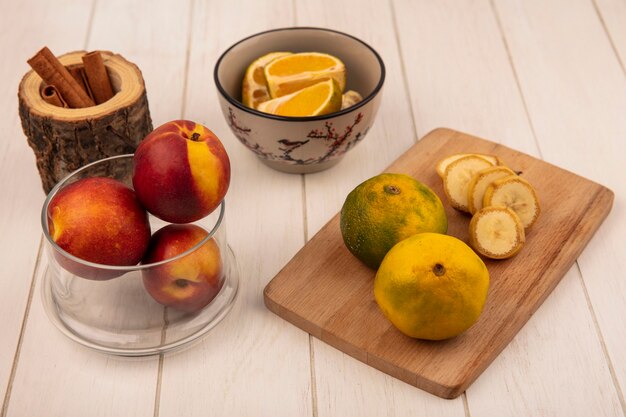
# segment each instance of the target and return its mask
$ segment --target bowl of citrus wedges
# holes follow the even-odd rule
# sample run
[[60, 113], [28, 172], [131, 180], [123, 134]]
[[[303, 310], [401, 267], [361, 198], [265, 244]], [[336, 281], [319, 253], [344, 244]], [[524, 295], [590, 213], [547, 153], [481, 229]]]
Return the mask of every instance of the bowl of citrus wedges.
[[[533, 186], [517, 172], [510, 168], [497, 156], [480, 154], [454, 154], [441, 159], [433, 168], [442, 179], [445, 198], [441, 198], [430, 188], [415, 178], [404, 174], [384, 173], [366, 180], [349, 193], [340, 211], [340, 229], [345, 245], [354, 256], [376, 272], [373, 287], [374, 297], [384, 316], [399, 330], [406, 335], [417, 339], [442, 340], [454, 337], [464, 332], [477, 322], [487, 299], [490, 277], [484, 258], [505, 262], [523, 250], [526, 230], [534, 225], [540, 214], [539, 198]], [[442, 200], [461, 212], [468, 213], [467, 224], [470, 236], [468, 243], [448, 234], [448, 221]]]
[[309, 173], [324, 170], [337, 164], [345, 154], [364, 138], [373, 123], [382, 98], [381, 93], [385, 77], [385, 68], [382, 60], [376, 51], [364, 42], [350, 35], [327, 29], [300, 27], [293, 27], [268, 31], [253, 35], [234, 44], [223, 53], [215, 65], [214, 77], [221, 109], [233, 134], [265, 164], [272, 168], [288, 173]]

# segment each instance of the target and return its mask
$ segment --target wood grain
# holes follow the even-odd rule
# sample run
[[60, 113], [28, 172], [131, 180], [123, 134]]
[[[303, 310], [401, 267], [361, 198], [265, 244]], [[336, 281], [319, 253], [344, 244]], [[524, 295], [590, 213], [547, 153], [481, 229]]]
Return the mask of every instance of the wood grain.
[[[540, 1], [495, 2], [511, 53], [543, 156], [557, 164], [610, 187], [616, 194], [616, 208], [606, 220], [589, 246], [578, 260], [583, 283], [597, 326], [596, 330], [607, 358], [607, 369], [611, 374], [617, 396], [621, 401], [622, 413], [626, 413], [626, 328], [623, 324], [626, 317], [626, 282], [623, 278], [626, 267], [626, 243], [623, 238], [626, 233], [626, 213], [624, 209], [626, 190], [626, 144], [623, 140], [626, 128], [626, 74], [616, 52], [626, 51], [626, 39], [613, 22], [626, 20], [626, 9], [621, 5], [599, 0], [597, 4], [606, 19], [606, 31], [591, 1], [577, 0], [545, 3]], [[552, 18], [557, 11], [560, 17], [556, 21]], [[615, 42], [616, 49], [609, 43], [610, 38]]]
[[[337, 2], [332, 0], [309, 0], [296, 2], [296, 17], [298, 25], [334, 28], [350, 34], [366, 42], [380, 53], [386, 67], [386, 76], [382, 103], [375, 122], [365, 138], [355, 149], [351, 150], [337, 166], [327, 171], [305, 176], [306, 226], [309, 240], [339, 210], [349, 191], [357, 184], [383, 169], [415, 143], [417, 139], [403, 71], [403, 65], [397, 42], [393, 9], [390, 3], [373, 0], [354, 0]], [[460, 417], [464, 415], [462, 399], [444, 402], [439, 399], [360, 362], [316, 338], [311, 337], [311, 359], [313, 367], [317, 413], [318, 417], [357, 415], [362, 417], [387, 415], [400, 417], [418, 415]]]
[[223, 142], [231, 159], [232, 175], [231, 184], [227, 195], [226, 224], [227, 237], [237, 259], [240, 271], [240, 293], [232, 311], [209, 335], [183, 354], [167, 355], [163, 363], [162, 386], [159, 401], [159, 414], [165, 416], [183, 415], [188, 416], [222, 415], [243, 416], [312, 416], [312, 407], [308, 335], [271, 314], [263, 307], [262, 292], [266, 284], [303, 244], [302, 183], [300, 176], [281, 173], [267, 167], [235, 138], [219, 110], [216, 91], [212, 76], [213, 66], [221, 53], [232, 44], [249, 35], [267, 29], [292, 25], [292, 4], [281, 1], [249, 2], [242, 1], [208, 2], [198, 0], [193, 3], [191, 18], [190, 55], [184, 117], [203, 123], [214, 131]]
[[[82, 36], [86, 33], [90, 6], [87, 2], [75, 1], [66, 2], [66, 7], [71, 8], [74, 19], [66, 22], [67, 13], [61, 8], [42, 7], [37, 0], [29, 0], [18, 3], [3, 3], [0, 21], [5, 35], [0, 36], [0, 47], [4, 62], [0, 67], [0, 126], [4, 139], [0, 144], [0, 192], [2, 199], [0, 206], [0, 229], [3, 236], [0, 240], [0, 279], [2, 283], [0, 294], [0, 315], [3, 319], [0, 329], [0, 394], [6, 399], [5, 393], [11, 393], [10, 380], [29, 297], [41, 235], [40, 212], [44, 198], [32, 151], [27, 144], [19, 123], [17, 97], [17, 89], [21, 78], [29, 69], [26, 60], [45, 44], [54, 50], [62, 51], [77, 36]], [[34, 294], [33, 302], [39, 302], [38, 294]], [[54, 25], [62, 21], [63, 29]]]
[[[451, 153], [468, 152], [490, 153], [501, 157], [509, 166], [518, 171], [535, 186], [544, 209], [541, 218], [528, 234], [525, 249], [509, 261], [486, 261], [491, 275], [491, 285], [486, 306], [477, 324], [460, 336], [444, 342], [416, 341], [404, 336], [389, 324], [374, 304], [371, 286], [374, 273], [352, 257], [343, 245], [336, 216], [315, 236], [269, 284], [265, 290], [266, 306], [271, 310], [317, 337], [354, 357], [404, 381], [444, 398], [454, 398], [464, 391], [510, 341], [564, 275], [612, 207], [613, 193], [604, 187], [566, 171], [498, 144], [446, 129], [439, 129], [428, 134], [390, 166], [387, 171], [413, 175], [442, 195], [441, 185], [434, 170], [435, 162]], [[448, 208], [449, 234], [467, 241], [467, 217]], [[580, 194], [567, 193], [569, 187], [576, 187]]]
[[18, 366], [6, 415], [10, 417], [35, 416], [136, 416], [153, 417], [153, 402], [157, 379], [157, 359], [131, 360], [100, 354], [80, 346], [63, 335], [51, 324], [40, 300], [44, 273], [47, 260], [44, 256], [38, 269], [35, 291]]
[[[8, 408], [8, 416], [54, 416], [61, 415], [82, 416], [89, 415], [106, 416], [115, 415], [154, 416], [155, 394], [158, 383], [159, 362], [157, 357], [135, 361], [121, 360], [95, 353], [65, 339], [49, 321], [41, 305], [39, 279], [25, 332]], [[77, 31], [64, 40], [65, 46], [49, 45], [61, 54], [77, 35], [82, 49], [111, 50], [126, 57], [141, 69], [146, 83], [151, 114], [156, 125], [179, 117], [181, 108], [180, 95], [173, 91], [182, 91], [185, 67], [185, 50], [174, 46], [187, 40], [187, 32], [161, 30], [167, 26], [186, 27], [188, 3], [178, 3], [177, 13], [172, 13], [165, 0], [150, 4], [152, 12], [148, 20], [144, 15], [146, 5], [139, 3], [129, 4], [121, 0], [97, 2], [87, 42], [87, 29], [91, 8], [79, 15], [66, 14], [57, 18], [59, 26], [48, 26], [51, 32], [67, 33], [62, 22], [85, 21], [84, 31]], [[149, 49], [157, 45], [170, 53], [167, 66], [163, 64], [163, 58]], [[161, 87], [166, 79], [170, 90]], [[38, 216], [30, 221], [38, 225]], [[39, 8], [33, 5], [24, 10]], [[32, 386], [38, 394], [33, 396]], [[152, 103], [155, 97], [160, 103]], [[150, 93], [150, 84], [154, 91]]]
[[[0, 128], [7, 140], [0, 141], [0, 231], [1, 297], [0, 392], [7, 392], [2, 415], [147, 416], [227, 414], [239, 415], [486, 416], [548, 415], [553, 416], [625, 416], [626, 358], [625, 233], [625, 107], [626, 7], [623, 0], [525, 1], [470, 0], [412, 1], [271, 1], [195, 2], [191, 10], [188, 2], [58, 1], [29, 0], [3, 3], [1, 47], [5, 61], [0, 68]], [[545, 159], [610, 187], [616, 194], [615, 207], [578, 260], [530, 320], [461, 399], [443, 401], [353, 359], [341, 351], [305, 333], [267, 311], [261, 304], [261, 290], [294, 253], [337, 212], [349, 190], [393, 161], [419, 137], [437, 126], [451, 126]], [[229, 318], [193, 348], [164, 358], [161, 373], [157, 361], [115, 360], [73, 345], [54, 329], [40, 307], [40, 286], [29, 292], [40, 239], [39, 213], [43, 198], [32, 152], [26, 145], [18, 122], [16, 88], [28, 67], [24, 61], [44, 44], [59, 52], [83, 48], [115, 50], [139, 65], [145, 77], [155, 126], [182, 115], [213, 127], [232, 155], [235, 168], [227, 216], [228, 236], [241, 262], [243, 295]], [[381, 53], [389, 71], [381, 109], [369, 136], [333, 170], [303, 177], [278, 174], [264, 167], [233, 138], [218, 109], [210, 73], [216, 58], [226, 45], [259, 30], [293, 25], [323, 26], [353, 34], [367, 41]]]
[[[400, 38], [414, 113], [420, 135], [439, 126], [450, 126], [491, 139], [534, 156], [541, 156], [548, 145], [558, 151], [550, 154], [549, 160], [563, 166], [571, 156], [579, 159], [567, 167], [578, 172], [585, 165], [593, 166], [611, 152], [600, 150], [589, 157], [593, 142], [620, 141], [618, 132], [599, 135], [577, 128], [573, 120], [586, 120], [588, 91], [580, 91], [579, 84], [605, 78], [580, 69], [580, 62], [570, 62], [555, 69], [554, 65], [562, 54], [572, 56], [561, 44], [577, 49], [578, 37], [585, 37], [588, 30], [572, 30], [592, 9], [587, 7], [570, 15], [572, 8], [564, 2], [549, 8], [532, 7], [545, 15], [544, 19], [528, 21], [527, 2], [499, 2], [494, 6], [515, 6], [510, 19], [527, 32], [517, 37], [522, 55], [506, 48], [511, 35], [509, 25], [499, 25], [492, 1], [453, 1], [431, 2], [394, 1]], [[564, 291], [554, 294], [522, 329], [484, 376], [466, 392], [471, 417], [498, 415], [509, 416], [544, 414], [562, 416], [579, 413], [596, 414], [611, 414], [617, 395], [590, 307], [611, 305], [607, 322], [622, 331], [625, 314], [613, 306], [624, 304], [621, 290], [613, 282], [611, 295], [605, 293], [592, 304], [583, 297], [563, 298]], [[620, 211], [615, 208], [583, 254], [604, 259], [618, 249], [613, 241], [609, 253], [593, 249], [603, 241], [603, 232]], [[527, 109], [528, 84], [518, 78], [521, 66], [527, 69], [528, 78], [538, 86], [532, 90], [546, 103], [540, 110], [529, 115]], [[579, 268], [567, 275], [574, 281], [559, 284], [573, 286], [575, 294], [585, 294]], [[537, 117], [543, 117], [554, 130], [546, 136], [536, 137], [534, 126]], [[570, 29], [560, 29], [561, 39], [544, 42], [554, 31], [554, 18]], [[613, 117], [593, 125], [594, 132], [613, 125], [619, 118]], [[611, 187], [616, 193], [616, 207], [620, 206], [620, 187], [603, 179], [590, 177]], [[608, 282], [593, 271], [588, 271], [591, 280], [601, 286]], [[600, 51], [608, 45], [595, 35], [594, 43]], [[574, 136], [575, 143], [589, 149], [570, 151]], [[600, 408], [593, 407], [603, 401], [609, 392], [611, 401]], [[582, 403], [590, 404], [572, 413], [572, 408]], [[568, 113], [584, 107], [585, 111], [575, 116]], [[589, 66], [583, 52], [577, 59]], [[544, 366], [549, 357], [555, 361], [551, 367]], [[568, 133], [555, 135], [555, 130], [562, 128]], [[603, 170], [609, 177], [616, 168]], [[572, 90], [580, 93], [580, 97], [571, 97]], [[542, 335], [540, 344], [536, 344], [537, 335]], [[594, 108], [602, 111], [603, 106], [595, 104]], [[568, 77], [575, 67], [577, 74]], [[592, 5], [585, 1], [575, 4]], [[553, 93], [557, 85], [561, 91]]]

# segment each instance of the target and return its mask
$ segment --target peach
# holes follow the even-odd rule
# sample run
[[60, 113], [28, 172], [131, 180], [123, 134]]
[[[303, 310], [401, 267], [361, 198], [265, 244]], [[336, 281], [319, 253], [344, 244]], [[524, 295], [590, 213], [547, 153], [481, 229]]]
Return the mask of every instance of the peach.
[[[133, 191], [122, 183], [110, 178], [95, 177], [82, 179], [63, 188], [53, 197], [47, 209], [48, 230], [51, 238], [60, 248], [76, 257], [89, 262], [106, 265], [128, 266], [138, 264], [147, 249], [150, 237], [150, 226], [146, 210], [142, 207]], [[79, 268], [80, 263], [72, 262], [66, 262], [61, 264], [77, 275], [92, 279], [111, 279], [116, 274], [96, 273], [97, 268]]]
[[[159, 303], [175, 309], [187, 312], [195, 312], [200, 310], [210, 303], [219, 292], [223, 284], [223, 269], [220, 250], [214, 238], [211, 238], [190, 253], [178, 259], [142, 270], [143, 282], [148, 293]], [[202, 228], [195, 225], [188, 225], [170, 224], [159, 230], [152, 236], [149, 247], [143, 261], [144, 264], [154, 263], [173, 258], [194, 247], [208, 237], [208, 232]]]
[[215, 134], [202, 125], [187, 120], [178, 120], [164, 124], [147, 135], [139, 145], [134, 156], [133, 183], [137, 196], [149, 212], [163, 220], [173, 223], [188, 223], [201, 219], [217, 208], [227, 192], [230, 180], [230, 161], [222, 144]]

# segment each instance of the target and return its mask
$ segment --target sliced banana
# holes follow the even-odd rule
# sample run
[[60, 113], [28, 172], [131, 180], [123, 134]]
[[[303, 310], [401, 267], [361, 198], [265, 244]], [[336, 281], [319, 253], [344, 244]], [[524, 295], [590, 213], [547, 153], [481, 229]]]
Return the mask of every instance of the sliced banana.
[[519, 217], [514, 211], [507, 207], [497, 206], [489, 206], [481, 209], [471, 219], [469, 228], [470, 234], [470, 244], [477, 252], [487, 257], [495, 259], [505, 259], [513, 256], [522, 248], [525, 242], [525, 234], [523, 225]]
[[494, 155], [481, 154], [471, 153], [458, 153], [446, 157], [441, 160], [437, 163], [436, 170], [439, 176], [443, 179], [446, 168], [453, 162], [463, 157], [468, 156], [476, 156], [481, 157], [489, 161], [493, 165], [503, 165], [502, 161], [498, 157]]
[[467, 212], [468, 210], [468, 186], [474, 174], [489, 167], [494, 166], [491, 162], [481, 156], [475, 155], [466, 155], [452, 162], [447, 166], [443, 177], [444, 191], [447, 196], [450, 203], [456, 209]]
[[342, 101], [341, 110], [348, 108], [362, 101], [363, 99], [361, 95], [357, 92], [353, 90], [347, 90], [342, 96]]
[[483, 202], [483, 207], [494, 206], [503, 206], [511, 208], [519, 217], [523, 224], [524, 228], [530, 228], [536, 221], [540, 213], [540, 204], [535, 190], [529, 182], [518, 176], [513, 175], [493, 181], [486, 189]]
[[468, 209], [470, 213], [474, 214], [483, 207], [484, 194], [488, 186], [494, 181], [498, 179], [508, 177], [516, 174], [506, 166], [500, 165], [487, 168], [476, 173], [471, 180], [468, 186]]

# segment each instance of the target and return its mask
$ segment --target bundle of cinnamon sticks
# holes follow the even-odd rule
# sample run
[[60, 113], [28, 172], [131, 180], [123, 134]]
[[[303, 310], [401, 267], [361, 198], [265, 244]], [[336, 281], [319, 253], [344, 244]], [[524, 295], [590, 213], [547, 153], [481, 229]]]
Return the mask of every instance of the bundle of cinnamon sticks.
[[107, 101], [114, 95], [112, 87], [102, 56], [99, 51], [93, 51], [82, 56], [83, 66], [75, 66], [67, 68], [56, 58], [48, 48], [44, 46], [35, 56], [27, 61], [32, 68], [43, 80], [45, 84], [41, 91], [42, 98], [47, 102], [56, 106], [68, 108], [79, 108], [90, 107]]

